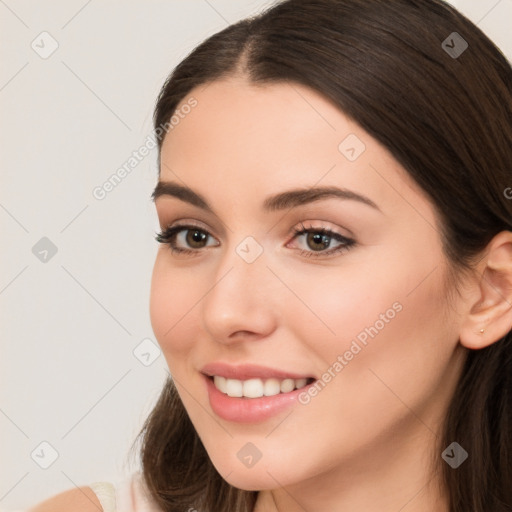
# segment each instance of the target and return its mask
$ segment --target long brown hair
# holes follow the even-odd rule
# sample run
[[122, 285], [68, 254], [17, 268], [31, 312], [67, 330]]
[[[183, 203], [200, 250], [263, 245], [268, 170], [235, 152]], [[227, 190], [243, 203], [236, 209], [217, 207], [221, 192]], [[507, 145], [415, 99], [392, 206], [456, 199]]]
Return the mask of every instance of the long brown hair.
[[[442, 222], [442, 242], [457, 292], [461, 278], [471, 274], [482, 250], [499, 231], [512, 229], [512, 202], [503, 191], [512, 185], [512, 70], [506, 58], [480, 29], [442, 0], [284, 0], [257, 16], [233, 24], [200, 44], [175, 68], [160, 91], [154, 115], [155, 131], [169, 121], [181, 101], [197, 86], [234, 74], [243, 74], [252, 83], [298, 82], [324, 95], [388, 149], [430, 199]], [[448, 411], [438, 453], [432, 454], [450, 498], [450, 512], [512, 512], [512, 332], [485, 349], [468, 351], [466, 363]], [[191, 508], [219, 512], [251, 512], [258, 493], [234, 488], [220, 477], [212, 464], [184, 408], [170, 377], [138, 437], [144, 479], [157, 504], [166, 512], [182, 512]], [[455, 470], [441, 460], [441, 451], [455, 440], [469, 453], [469, 459]]]

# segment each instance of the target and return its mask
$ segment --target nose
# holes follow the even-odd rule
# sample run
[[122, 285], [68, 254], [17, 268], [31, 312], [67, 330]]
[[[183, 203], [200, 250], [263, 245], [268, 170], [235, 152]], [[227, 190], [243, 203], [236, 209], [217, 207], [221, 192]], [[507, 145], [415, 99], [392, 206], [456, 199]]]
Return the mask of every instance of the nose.
[[277, 298], [275, 294], [275, 280], [265, 264], [263, 255], [252, 263], [247, 263], [233, 250], [230, 255], [223, 258], [222, 264], [218, 266], [209, 291], [202, 302], [202, 318], [204, 328], [215, 341], [225, 344], [231, 344], [243, 341], [258, 340], [266, 337], [274, 331], [277, 325]]

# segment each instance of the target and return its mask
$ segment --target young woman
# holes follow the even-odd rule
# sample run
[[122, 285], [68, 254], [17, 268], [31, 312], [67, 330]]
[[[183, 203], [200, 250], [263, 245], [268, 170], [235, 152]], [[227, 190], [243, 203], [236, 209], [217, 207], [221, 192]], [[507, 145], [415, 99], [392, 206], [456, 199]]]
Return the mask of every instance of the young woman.
[[150, 311], [153, 329], [172, 374], [140, 435], [143, 472], [120, 491], [101, 483], [69, 494], [69, 509], [55, 498], [33, 510], [106, 510], [119, 510], [242, 512], [309, 511], [512, 512], [512, 69], [504, 56], [478, 28], [442, 0], [286, 0], [259, 15], [228, 27], [202, 43], [173, 71], [158, 97], [153, 124], [160, 141], [160, 176], [153, 195], [162, 232], [153, 274]]

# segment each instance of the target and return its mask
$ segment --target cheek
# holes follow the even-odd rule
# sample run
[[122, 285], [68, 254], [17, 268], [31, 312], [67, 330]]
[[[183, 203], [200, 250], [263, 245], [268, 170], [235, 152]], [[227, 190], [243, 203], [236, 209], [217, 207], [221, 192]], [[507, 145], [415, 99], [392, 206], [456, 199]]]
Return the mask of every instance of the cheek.
[[150, 298], [150, 319], [154, 334], [166, 358], [184, 355], [190, 350], [193, 344], [194, 329], [189, 319], [194, 313], [194, 306], [207, 291], [202, 289], [200, 281], [195, 282], [193, 271], [173, 269], [166, 263], [165, 253], [157, 255], [152, 276]]
[[[442, 277], [439, 269], [411, 293], [416, 275], [416, 285], [431, 269], [422, 269], [410, 262], [408, 266], [401, 266], [395, 274], [388, 272], [380, 282], [376, 281], [377, 271], [370, 273], [341, 272], [338, 278], [315, 278], [315, 289], [311, 288], [311, 279], [305, 278], [295, 290], [321, 320], [308, 311], [296, 314], [295, 335], [309, 346], [311, 361], [316, 361], [324, 383], [317, 394], [304, 397], [304, 418], [296, 423], [323, 434], [319, 437], [334, 439], [330, 448], [334, 458], [350, 452], [345, 442], [350, 439], [353, 449], [361, 449], [382, 431], [391, 432], [412, 410], [422, 412], [442, 380], [453, 347], [447, 342], [442, 321], [443, 300], [440, 296]], [[327, 414], [332, 420], [319, 427], [316, 418]], [[304, 440], [311, 450], [318, 449], [316, 439]], [[301, 438], [299, 426], [295, 436]]]
[[[320, 365], [332, 365], [340, 355], [346, 354], [346, 360], [352, 365], [367, 368], [373, 364], [384, 364], [392, 367], [399, 361], [407, 357], [411, 366], [419, 365], [424, 368], [426, 363], [436, 367], [436, 345], [440, 356], [444, 351], [447, 358], [450, 350], [442, 322], [445, 300], [440, 294], [442, 287], [442, 264], [426, 279], [424, 278], [437, 266], [435, 261], [421, 262], [415, 257], [406, 260], [402, 258], [399, 265], [392, 264], [395, 259], [389, 256], [379, 263], [361, 268], [348, 264], [344, 267], [318, 270], [295, 275], [293, 288], [300, 301], [291, 300], [286, 307], [295, 320], [292, 327], [298, 340], [303, 340], [318, 357]], [[396, 259], [401, 260], [398, 253]]]
[[293, 276], [293, 288], [300, 301], [291, 298], [286, 307], [290, 310], [294, 309], [295, 329], [297, 338], [314, 344], [315, 350], [331, 360], [350, 348], [351, 341], [357, 337], [363, 342], [370, 335], [364, 330], [377, 323], [378, 328], [382, 329], [388, 326], [381, 318], [381, 314], [390, 322], [397, 316], [397, 309], [402, 309], [396, 303], [400, 298], [399, 294], [391, 281], [386, 280], [385, 286], [379, 285], [375, 275], [368, 271], [362, 272], [351, 266], [335, 268], [326, 268], [314, 273], [306, 272]]

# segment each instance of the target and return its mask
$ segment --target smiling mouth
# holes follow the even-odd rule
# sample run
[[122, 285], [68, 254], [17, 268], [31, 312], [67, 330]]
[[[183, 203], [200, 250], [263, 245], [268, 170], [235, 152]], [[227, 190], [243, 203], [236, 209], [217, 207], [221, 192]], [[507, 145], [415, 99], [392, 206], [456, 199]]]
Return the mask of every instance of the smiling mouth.
[[312, 378], [288, 379], [281, 379], [271, 378], [267, 379], [253, 378], [246, 380], [231, 379], [220, 376], [209, 376], [210, 380], [212, 380], [217, 390], [230, 397], [245, 398], [261, 398], [267, 396], [274, 396], [280, 394], [284, 394], [305, 387], [316, 380]]

